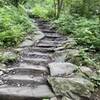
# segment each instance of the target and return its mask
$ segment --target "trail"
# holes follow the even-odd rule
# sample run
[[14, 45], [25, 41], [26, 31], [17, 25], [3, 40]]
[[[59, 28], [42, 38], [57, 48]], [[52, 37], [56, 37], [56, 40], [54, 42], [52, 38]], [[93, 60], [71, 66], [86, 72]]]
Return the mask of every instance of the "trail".
[[45, 36], [35, 45], [28, 47], [24, 47], [24, 48], [21, 54], [21, 58], [18, 64], [13, 66], [9, 71], [9, 72], [1, 77], [2, 80], [4, 84], [0, 86], [0, 100], [41, 100], [44, 98], [49, 98], [54, 97], [54, 94], [47, 81], [47, 77], [49, 76], [49, 72], [48, 65], [49, 63], [54, 61], [52, 55], [55, 51], [55, 48], [59, 47], [64, 41], [65, 39], [60, 35], [54, 31], [50, 29], [50, 27], [49, 22], [38, 19], [37, 18], [36, 22], [38, 25], [38, 26], [42, 33], [43, 32]]

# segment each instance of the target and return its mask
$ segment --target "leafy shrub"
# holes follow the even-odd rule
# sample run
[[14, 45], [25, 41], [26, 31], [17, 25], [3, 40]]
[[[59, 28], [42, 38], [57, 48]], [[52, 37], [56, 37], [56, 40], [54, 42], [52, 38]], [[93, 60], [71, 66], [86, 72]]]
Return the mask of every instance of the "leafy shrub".
[[10, 46], [14, 46], [18, 44], [23, 40], [24, 36], [26, 33], [27, 32], [32, 31], [32, 29], [33, 27], [31, 22], [24, 10], [22, 6], [18, 7], [20, 8], [18, 9], [13, 6], [7, 6], [0, 8], [0, 46], [8, 46], [6, 47]]
[[88, 19], [83, 18], [79, 19], [78, 21], [76, 21], [74, 33], [75, 33], [75, 37], [77, 38], [77, 42], [82, 45], [83, 44], [84, 45], [91, 46], [95, 48], [99, 48], [100, 46], [100, 29], [99, 20], [97, 19], [89, 19], [91, 20]]
[[42, 7], [38, 5], [36, 5], [33, 9], [33, 14], [40, 17], [44, 18], [48, 17], [46, 16], [48, 12], [48, 10], [43, 7]]
[[67, 34], [72, 33], [73, 30], [72, 30], [74, 27], [74, 21], [73, 23], [74, 17], [70, 15], [67, 15], [65, 18], [65, 15], [62, 15], [59, 19], [54, 21], [55, 26], [56, 26], [58, 31], [61, 31], [59, 32], [66, 34], [67, 33], [69, 33]]
[[17, 7], [18, 7], [19, 4], [23, 4], [26, 3], [26, 0], [0, 0], [0, 6], [9, 5], [13, 5]]
[[35, 3], [33, 7], [32, 8], [33, 15], [44, 18], [45, 19], [53, 18], [54, 14], [54, 10], [52, 6], [53, 4], [52, 0], [48, 0], [42, 1], [40, 0], [40, 3], [39, 1], [35, 1]]
[[74, 34], [73, 35], [76, 39], [78, 44], [80, 45], [84, 45], [89, 47], [93, 47], [97, 49], [100, 49], [100, 29], [99, 20], [98, 18], [90, 19], [86, 19], [88, 18], [73, 16], [69, 15], [67, 16], [62, 16], [57, 20], [55, 22], [56, 26], [58, 30], [59, 31], [63, 32], [65, 35], [70, 33]]

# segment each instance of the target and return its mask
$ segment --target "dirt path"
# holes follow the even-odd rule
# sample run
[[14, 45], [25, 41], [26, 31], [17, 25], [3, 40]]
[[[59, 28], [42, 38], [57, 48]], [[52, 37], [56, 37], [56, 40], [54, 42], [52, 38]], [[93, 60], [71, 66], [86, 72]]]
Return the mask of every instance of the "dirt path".
[[58, 47], [64, 40], [64, 38], [60, 36], [60, 35], [55, 32], [51, 30], [49, 24], [45, 21], [40, 20], [36, 20], [36, 22], [41, 31], [45, 34], [44, 38], [42, 38], [39, 42], [39, 43], [34, 46], [30, 47], [24, 47], [24, 50], [22, 54], [21, 53], [21, 57], [20, 61], [17, 66], [15, 66], [11, 69], [10, 70], [8, 74], [4, 75], [3, 75], [2, 79], [4, 84], [0, 86], [0, 100], [41, 100], [44, 98], [50, 98], [54, 96], [54, 94], [51, 89], [47, 82], [47, 76], [49, 75], [48, 64], [48, 63], [53, 62], [52, 54], [56, 51], [53, 50]]

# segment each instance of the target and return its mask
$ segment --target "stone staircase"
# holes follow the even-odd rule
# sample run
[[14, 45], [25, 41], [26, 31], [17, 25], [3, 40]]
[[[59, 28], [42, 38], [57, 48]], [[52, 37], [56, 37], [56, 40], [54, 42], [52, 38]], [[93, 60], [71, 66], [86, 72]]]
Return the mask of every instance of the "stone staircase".
[[0, 100], [42, 100], [42, 99], [54, 97], [54, 94], [47, 81], [47, 78], [49, 74], [48, 63], [53, 62], [52, 54], [55, 52], [55, 48], [56, 48], [62, 44], [65, 40], [65, 39], [54, 31], [49, 29], [50, 27], [47, 21], [39, 20], [39, 19], [35, 21], [42, 32], [43, 32], [45, 36], [36, 44], [38, 45], [28, 47], [24, 47], [24, 49], [26, 50], [22, 51], [20, 61], [17, 65], [16, 67], [16, 65], [10, 68], [8, 68], [8, 73], [1, 76], [1, 81], [2, 79], [3, 83], [4, 84], [0, 85]]

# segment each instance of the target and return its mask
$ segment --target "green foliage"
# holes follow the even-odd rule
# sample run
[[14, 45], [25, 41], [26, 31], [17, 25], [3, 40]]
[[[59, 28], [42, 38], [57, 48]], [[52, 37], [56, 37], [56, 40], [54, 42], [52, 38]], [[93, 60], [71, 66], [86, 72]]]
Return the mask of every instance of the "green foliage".
[[[32, 9], [33, 15], [46, 19], [52, 18], [54, 15], [54, 10], [52, 6], [53, 6], [52, 0], [51, 1], [49, 0], [42, 1], [40, 0], [38, 1], [34, 1], [37, 2], [33, 5], [35, 6], [32, 6]], [[40, 3], [39, 4], [39, 2], [40, 2]]]
[[95, 87], [100, 87], [100, 73], [95, 75], [91, 77], [90, 76], [91, 81], [95, 84]]
[[81, 61], [81, 65], [82, 63], [85, 67], [86, 65], [89, 66], [96, 66], [94, 67], [98, 68], [98, 66], [94, 60], [92, 59], [94, 58], [89, 57], [88, 52], [87, 54], [84, 50], [80, 50], [79, 57], [80, 55]]
[[66, 15], [62, 15], [59, 19], [55, 20], [54, 23], [57, 28], [57, 30], [64, 34], [69, 33], [67, 34], [72, 33], [73, 30], [72, 30], [74, 27], [74, 21], [73, 23], [74, 17], [70, 15], [64, 16]]
[[0, 8], [0, 13], [1, 11], [0, 16], [0, 46], [4, 46], [8, 47], [10, 46], [14, 46], [18, 44], [23, 40], [24, 36], [26, 33], [27, 32], [31, 31], [32, 29], [32, 24], [24, 10], [22, 6], [18, 7], [20, 8], [18, 9], [13, 6], [6, 6], [2, 8]]
[[97, 18], [92, 19], [88, 19], [84, 17], [76, 17], [69, 15], [65, 17], [63, 16], [61, 16], [57, 21], [56, 19], [55, 23], [57, 27], [59, 32], [60, 31], [63, 32], [65, 35], [70, 33], [74, 34], [73, 35], [76, 39], [78, 44], [81, 45], [85, 45], [85, 46], [94, 48], [99, 49], [100, 47], [100, 30], [99, 19]]
[[9, 52], [0, 52], [0, 62], [3, 63], [13, 62], [17, 60], [18, 56], [16, 54]]
[[18, 7], [19, 4], [23, 4], [27, 1], [25, 0], [0, 0], [0, 4], [1, 6], [6, 5], [13, 5], [17, 7]]

